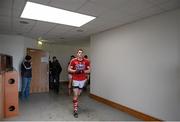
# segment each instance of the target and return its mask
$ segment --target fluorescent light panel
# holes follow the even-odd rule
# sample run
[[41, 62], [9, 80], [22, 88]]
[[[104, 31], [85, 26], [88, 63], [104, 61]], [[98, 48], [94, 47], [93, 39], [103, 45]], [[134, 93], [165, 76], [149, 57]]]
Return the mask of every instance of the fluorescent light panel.
[[79, 27], [83, 25], [96, 18], [96, 17], [85, 15], [69, 11], [56, 8], [44, 5], [31, 2], [27, 2], [23, 11], [21, 15], [21, 18], [25, 18], [30, 19], [42, 21], [55, 23], [67, 25]]

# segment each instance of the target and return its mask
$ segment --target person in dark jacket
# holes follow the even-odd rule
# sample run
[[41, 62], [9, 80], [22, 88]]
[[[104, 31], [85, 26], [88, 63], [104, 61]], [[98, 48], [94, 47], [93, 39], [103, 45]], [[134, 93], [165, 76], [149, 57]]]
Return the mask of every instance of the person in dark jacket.
[[62, 70], [62, 68], [59, 62], [55, 56], [53, 57], [52, 68], [52, 79], [54, 83], [54, 89], [57, 94], [59, 93], [59, 84], [60, 74]]
[[31, 60], [31, 56], [27, 55], [26, 56], [21, 65], [21, 69], [22, 83], [22, 91], [21, 89], [22, 94], [20, 95], [22, 95], [22, 99], [28, 99], [30, 94], [30, 85], [32, 77], [32, 71]]
[[53, 89], [53, 85], [52, 74], [52, 62], [49, 56], [49, 89]]
[[[68, 86], [68, 94], [70, 97], [72, 90], [72, 73], [68, 72], [68, 77], [69, 81]], [[68, 64], [69, 67], [70, 61], [74, 58], [76, 57], [73, 55], [71, 55], [70, 60]]]

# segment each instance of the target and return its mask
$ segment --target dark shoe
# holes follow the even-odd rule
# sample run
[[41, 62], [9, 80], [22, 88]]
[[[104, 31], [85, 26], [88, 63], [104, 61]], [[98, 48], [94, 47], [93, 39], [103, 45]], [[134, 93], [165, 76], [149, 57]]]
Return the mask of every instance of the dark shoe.
[[74, 112], [74, 117], [77, 118], [78, 118], [78, 114], [75, 110]]

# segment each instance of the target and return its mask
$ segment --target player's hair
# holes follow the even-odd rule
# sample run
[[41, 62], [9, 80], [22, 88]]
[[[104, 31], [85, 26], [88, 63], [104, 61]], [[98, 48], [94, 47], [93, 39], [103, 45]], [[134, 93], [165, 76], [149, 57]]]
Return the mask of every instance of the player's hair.
[[83, 49], [78, 49], [77, 53], [79, 51], [81, 51], [83, 52]]

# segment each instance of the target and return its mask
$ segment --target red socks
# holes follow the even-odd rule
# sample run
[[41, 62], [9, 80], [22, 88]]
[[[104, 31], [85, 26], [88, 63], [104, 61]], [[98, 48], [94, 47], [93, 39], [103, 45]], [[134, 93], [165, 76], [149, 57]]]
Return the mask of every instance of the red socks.
[[78, 100], [76, 99], [74, 99], [73, 102], [74, 111], [77, 112], [78, 108]]

